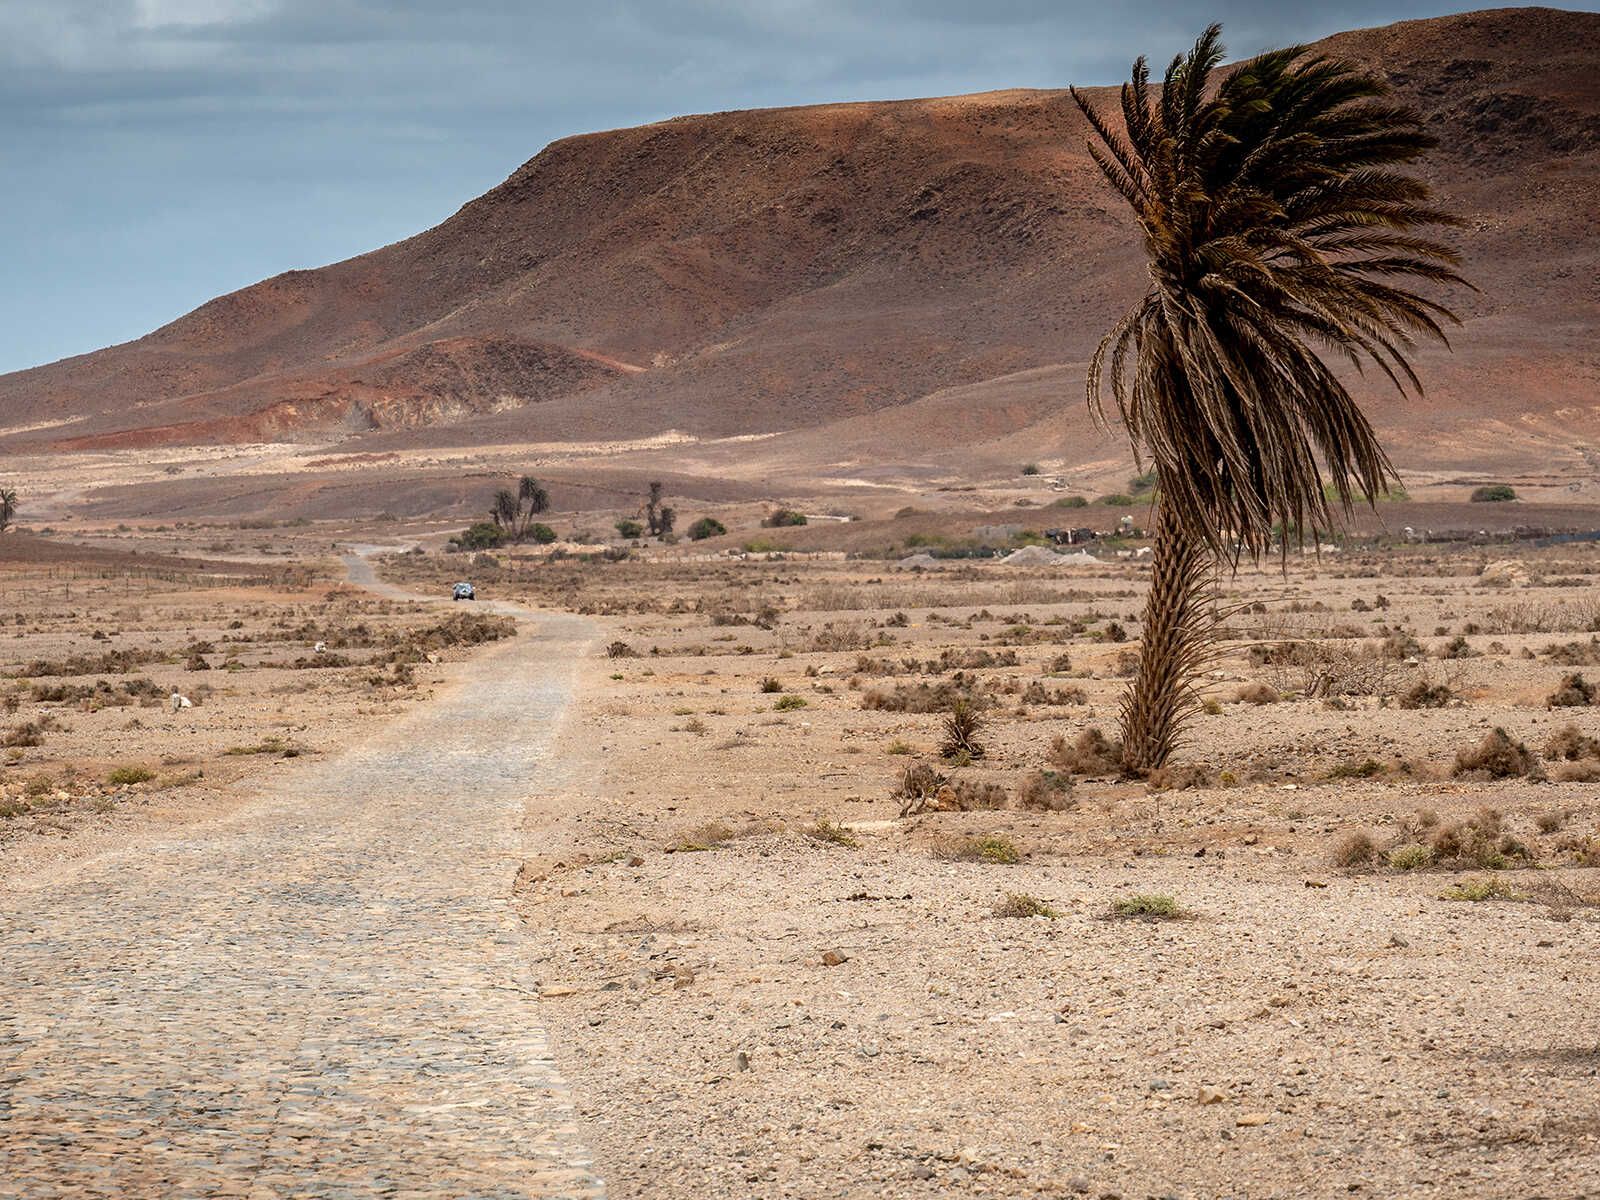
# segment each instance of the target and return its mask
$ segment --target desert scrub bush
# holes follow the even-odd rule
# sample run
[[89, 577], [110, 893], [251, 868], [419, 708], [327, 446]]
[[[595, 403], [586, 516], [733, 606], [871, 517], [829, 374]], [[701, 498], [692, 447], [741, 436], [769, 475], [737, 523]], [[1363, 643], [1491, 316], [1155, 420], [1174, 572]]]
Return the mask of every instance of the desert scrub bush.
[[1470, 502], [1503, 502], [1516, 500], [1516, 493], [1513, 487], [1503, 484], [1496, 484], [1477, 487], [1470, 495]]
[[616, 640], [608, 645], [606, 653], [608, 658], [612, 659], [641, 657], [632, 647], [626, 641]]
[[1021, 703], [1032, 706], [1043, 707], [1058, 707], [1088, 704], [1088, 694], [1080, 687], [1071, 687], [1048, 689], [1036, 679], [1024, 689], [1020, 697]]
[[1535, 815], [1534, 820], [1535, 828], [1542, 834], [1552, 834], [1562, 829], [1570, 818], [1569, 811], [1562, 809], [1553, 809]]
[[1452, 690], [1446, 683], [1419, 680], [1397, 697], [1397, 705], [1402, 709], [1432, 709], [1445, 707], [1455, 696]]
[[1327, 772], [1326, 778], [1331, 781], [1372, 778], [1384, 773], [1384, 767], [1371, 757], [1361, 760], [1351, 759], [1337, 764]]
[[1547, 697], [1546, 704], [1550, 707], [1576, 707], [1593, 705], [1595, 701], [1595, 686], [1585, 681], [1580, 673], [1572, 673], [1563, 677], [1556, 691]]
[[788, 694], [780, 697], [772, 706], [773, 711], [782, 712], [797, 710], [808, 706], [808, 702], [803, 696]]
[[1439, 894], [1438, 899], [1450, 901], [1479, 902], [1494, 900], [1522, 900], [1526, 897], [1506, 881], [1490, 876], [1461, 880]]
[[155, 777], [155, 773], [148, 768], [141, 765], [129, 765], [113, 768], [107, 775], [107, 783], [114, 785], [126, 785], [147, 782]]
[[764, 694], [770, 694], [781, 693], [783, 690], [783, 685], [776, 677], [764, 677], [760, 682], [759, 687], [760, 692]]
[[1282, 698], [1277, 689], [1268, 684], [1258, 682], [1245, 685], [1238, 690], [1234, 698], [1236, 703], [1247, 703], [1255, 705], [1262, 705], [1278, 703]]
[[1462, 748], [1457, 753], [1452, 774], [1457, 778], [1478, 773], [1491, 779], [1534, 776], [1540, 772], [1538, 761], [1525, 744], [1513, 740], [1503, 728], [1496, 727], [1475, 747]]
[[908, 755], [913, 752], [912, 747], [902, 740], [896, 739], [889, 744], [885, 749], [885, 753], [892, 755]]
[[1083, 508], [1089, 506], [1089, 501], [1087, 497], [1080, 495], [1070, 495], [1059, 498], [1053, 502], [1054, 507], [1067, 508]]
[[1335, 866], [1348, 869], [1370, 865], [1377, 858], [1378, 846], [1372, 835], [1364, 831], [1355, 831], [1346, 834], [1337, 840], [1329, 854], [1329, 861]]
[[41, 723], [36, 720], [15, 725], [6, 731], [0, 743], [9, 748], [36, 747], [43, 743], [44, 730]]
[[1465, 866], [1470, 865], [1496, 870], [1515, 865], [1517, 860], [1532, 862], [1535, 856], [1529, 848], [1503, 831], [1503, 816], [1498, 810], [1486, 806], [1479, 809], [1472, 817], [1436, 828], [1428, 842], [1437, 861], [1444, 865]]
[[1223, 714], [1223, 709], [1221, 704], [1213, 698], [1206, 698], [1201, 705], [1201, 710], [1205, 715], [1212, 716], [1218, 716]]
[[926, 811], [934, 802], [939, 792], [947, 783], [947, 777], [928, 764], [919, 762], [907, 765], [902, 771], [896, 787], [891, 793], [891, 799], [900, 803], [899, 816], [903, 818]]
[[1111, 916], [1126, 918], [1173, 919], [1185, 915], [1173, 897], [1161, 894], [1137, 893], [1114, 902], [1111, 907]]
[[1472, 658], [1481, 656], [1478, 652], [1474, 651], [1464, 636], [1458, 635], [1435, 652], [1437, 658], [1455, 660]]
[[1059, 911], [1042, 899], [1027, 894], [1007, 892], [1004, 898], [997, 905], [994, 911], [994, 916], [1002, 918], [1024, 918], [1041, 917], [1049, 919], [1056, 919], [1061, 915]]
[[1017, 808], [1029, 811], [1068, 811], [1076, 806], [1072, 795], [1073, 781], [1068, 777], [1053, 771], [1034, 771], [1026, 775], [1016, 790]]
[[1392, 868], [1402, 871], [1411, 871], [1430, 865], [1434, 860], [1434, 852], [1431, 847], [1420, 843], [1406, 843], [1389, 849], [1385, 858]]
[[1575, 724], [1568, 724], [1559, 730], [1547, 740], [1541, 751], [1547, 759], [1573, 762], [1589, 759], [1600, 759], [1600, 741], [1583, 734]]
[[983, 758], [986, 751], [977, 736], [985, 726], [983, 718], [966, 699], [957, 701], [943, 722], [943, 737], [939, 748], [940, 756], [948, 760], [964, 755], [969, 761]]
[[939, 856], [952, 861], [976, 862], [994, 865], [1013, 865], [1021, 862], [1021, 854], [1015, 845], [1007, 838], [995, 834], [958, 839], [942, 844], [939, 849]]
[[1569, 666], [1600, 666], [1600, 639], [1591, 638], [1587, 643], [1574, 641], [1562, 644], [1552, 643], [1544, 647], [1539, 653], [1553, 663]]
[[797, 526], [803, 526], [808, 523], [806, 515], [796, 510], [785, 508], [777, 508], [761, 523], [765, 526], [775, 528]]
[[860, 843], [850, 830], [842, 825], [822, 819], [804, 829], [805, 836], [816, 842], [847, 848], [859, 848]]
[[862, 709], [916, 714], [953, 711], [957, 703], [965, 703], [972, 707], [977, 707], [984, 702], [983, 697], [973, 692], [966, 679], [954, 678], [931, 685], [925, 683], [899, 684], [888, 690], [875, 689], [864, 692], [861, 701]]
[[1135, 503], [1134, 498], [1124, 493], [1114, 493], [1101, 496], [1095, 500], [1095, 504], [1108, 507], [1129, 507]]
[[1069, 744], [1064, 735], [1056, 735], [1052, 742], [1049, 754], [1050, 763], [1062, 771], [1077, 775], [1100, 776], [1120, 773], [1123, 748], [1120, 741], [1110, 741], [1098, 727], [1090, 727], [1083, 730]]
[[1208, 768], [1202, 764], [1190, 763], [1171, 764], [1151, 771], [1144, 777], [1149, 792], [1177, 791], [1209, 787], [1213, 779]]
[[726, 527], [719, 521], [711, 517], [703, 517], [690, 526], [687, 532], [691, 540], [695, 541], [704, 540], [711, 537], [725, 535], [727, 531]]

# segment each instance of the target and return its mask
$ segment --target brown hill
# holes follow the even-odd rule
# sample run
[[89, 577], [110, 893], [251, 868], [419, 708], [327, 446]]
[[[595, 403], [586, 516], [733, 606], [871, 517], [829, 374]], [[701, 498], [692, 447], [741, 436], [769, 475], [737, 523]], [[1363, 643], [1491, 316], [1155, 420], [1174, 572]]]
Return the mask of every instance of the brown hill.
[[[1081, 364], [1109, 321], [1141, 290], [1142, 271], [1127, 214], [1084, 155], [1085, 126], [1062, 91], [1014, 91], [962, 97], [695, 116], [559, 141], [436, 229], [324, 270], [291, 272], [215, 300], [139, 341], [0, 378], [0, 446], [10, 451], [360, 437], [359, 449], [645, 437], [671, 429], [705, 437], [781, 435], [702, 451], [708, 471], [855, 470], [903, 456], [1051, 457], [1077, 464], [1107, 453], [1080, 420]], [[1467, 319], [1455, 356], [1426, 355], [1427, 400], [1404, 404], [1372, 383], [1361, 394], [1406, 466], [1576, 465], [1600, 426], [1600, 204], [1600, 15], [1509, 8], [1339, 35], [1319, 45], [1380, 68], [1444, 141], [1426, 170], [1467, 222], [1458, 239], [1481, 294], [1450, 297]]]

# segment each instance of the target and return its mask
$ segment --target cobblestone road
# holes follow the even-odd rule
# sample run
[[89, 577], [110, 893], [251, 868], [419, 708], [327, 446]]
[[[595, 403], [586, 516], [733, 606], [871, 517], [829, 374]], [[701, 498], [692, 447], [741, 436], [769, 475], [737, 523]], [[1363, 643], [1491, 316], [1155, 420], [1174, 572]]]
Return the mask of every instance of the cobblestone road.
[[[66, 882], [24, 893], [0, 917], [0, 1196], [157, 1198], [586, 1197], [602, 1195], [544, 1040], [508, 893], [519, 858], [515, 829], [570, 691], [569, 669], [588, 632], [576, 618], [542, 617], [474, 661], [461, 684], [362, 745], [293, 773], [229, 819], [136, 852], [96, 860]], [[351, 577], [371, 582], [361, 563]]]

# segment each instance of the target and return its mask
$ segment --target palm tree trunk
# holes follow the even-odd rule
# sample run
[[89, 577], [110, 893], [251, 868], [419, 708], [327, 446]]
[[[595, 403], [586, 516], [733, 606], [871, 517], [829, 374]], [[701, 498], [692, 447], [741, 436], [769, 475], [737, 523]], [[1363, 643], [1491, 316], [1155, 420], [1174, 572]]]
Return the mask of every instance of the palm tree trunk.
[[1183, 726], [1199, 705], [1192, 682], [1209, 655], [1215, 625], [1205, 600], [1211, 556], [1200, 541], [1184, 532], [1166, 497], [1171, 493], [1163, 487], [1157, 499], [1157, 524], [1151, 583], [1143, 614], [1141, 653], [1138, 671], [1123, 698], [1120, 716], [1124, 769], [1141, 776], [1164, 765], [1179, 742]]

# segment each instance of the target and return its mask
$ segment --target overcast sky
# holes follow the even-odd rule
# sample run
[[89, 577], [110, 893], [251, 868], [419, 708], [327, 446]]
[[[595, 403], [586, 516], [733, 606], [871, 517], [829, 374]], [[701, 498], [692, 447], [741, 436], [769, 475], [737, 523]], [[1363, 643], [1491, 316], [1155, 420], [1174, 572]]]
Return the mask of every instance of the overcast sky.
[[1464, 6], [1418, 0], [1122, 0], [580, 0], [559, 4], [533, 0], [0, 0], [0, 141], [8, 176], [0, 193], [0, 248], [7, 285], [0, 301], [0, 371], [21, 368], [139, 336], [214, 296], [287, 269], [320, 266], [420, 232], [500, 181], [551, 140], [573, 133], [641, 123], [687, 112], [1117, 81], [1139, 52], [1162, 63], [1218, 18], [1234, 57], [1343, 29], [1461, 10]]

